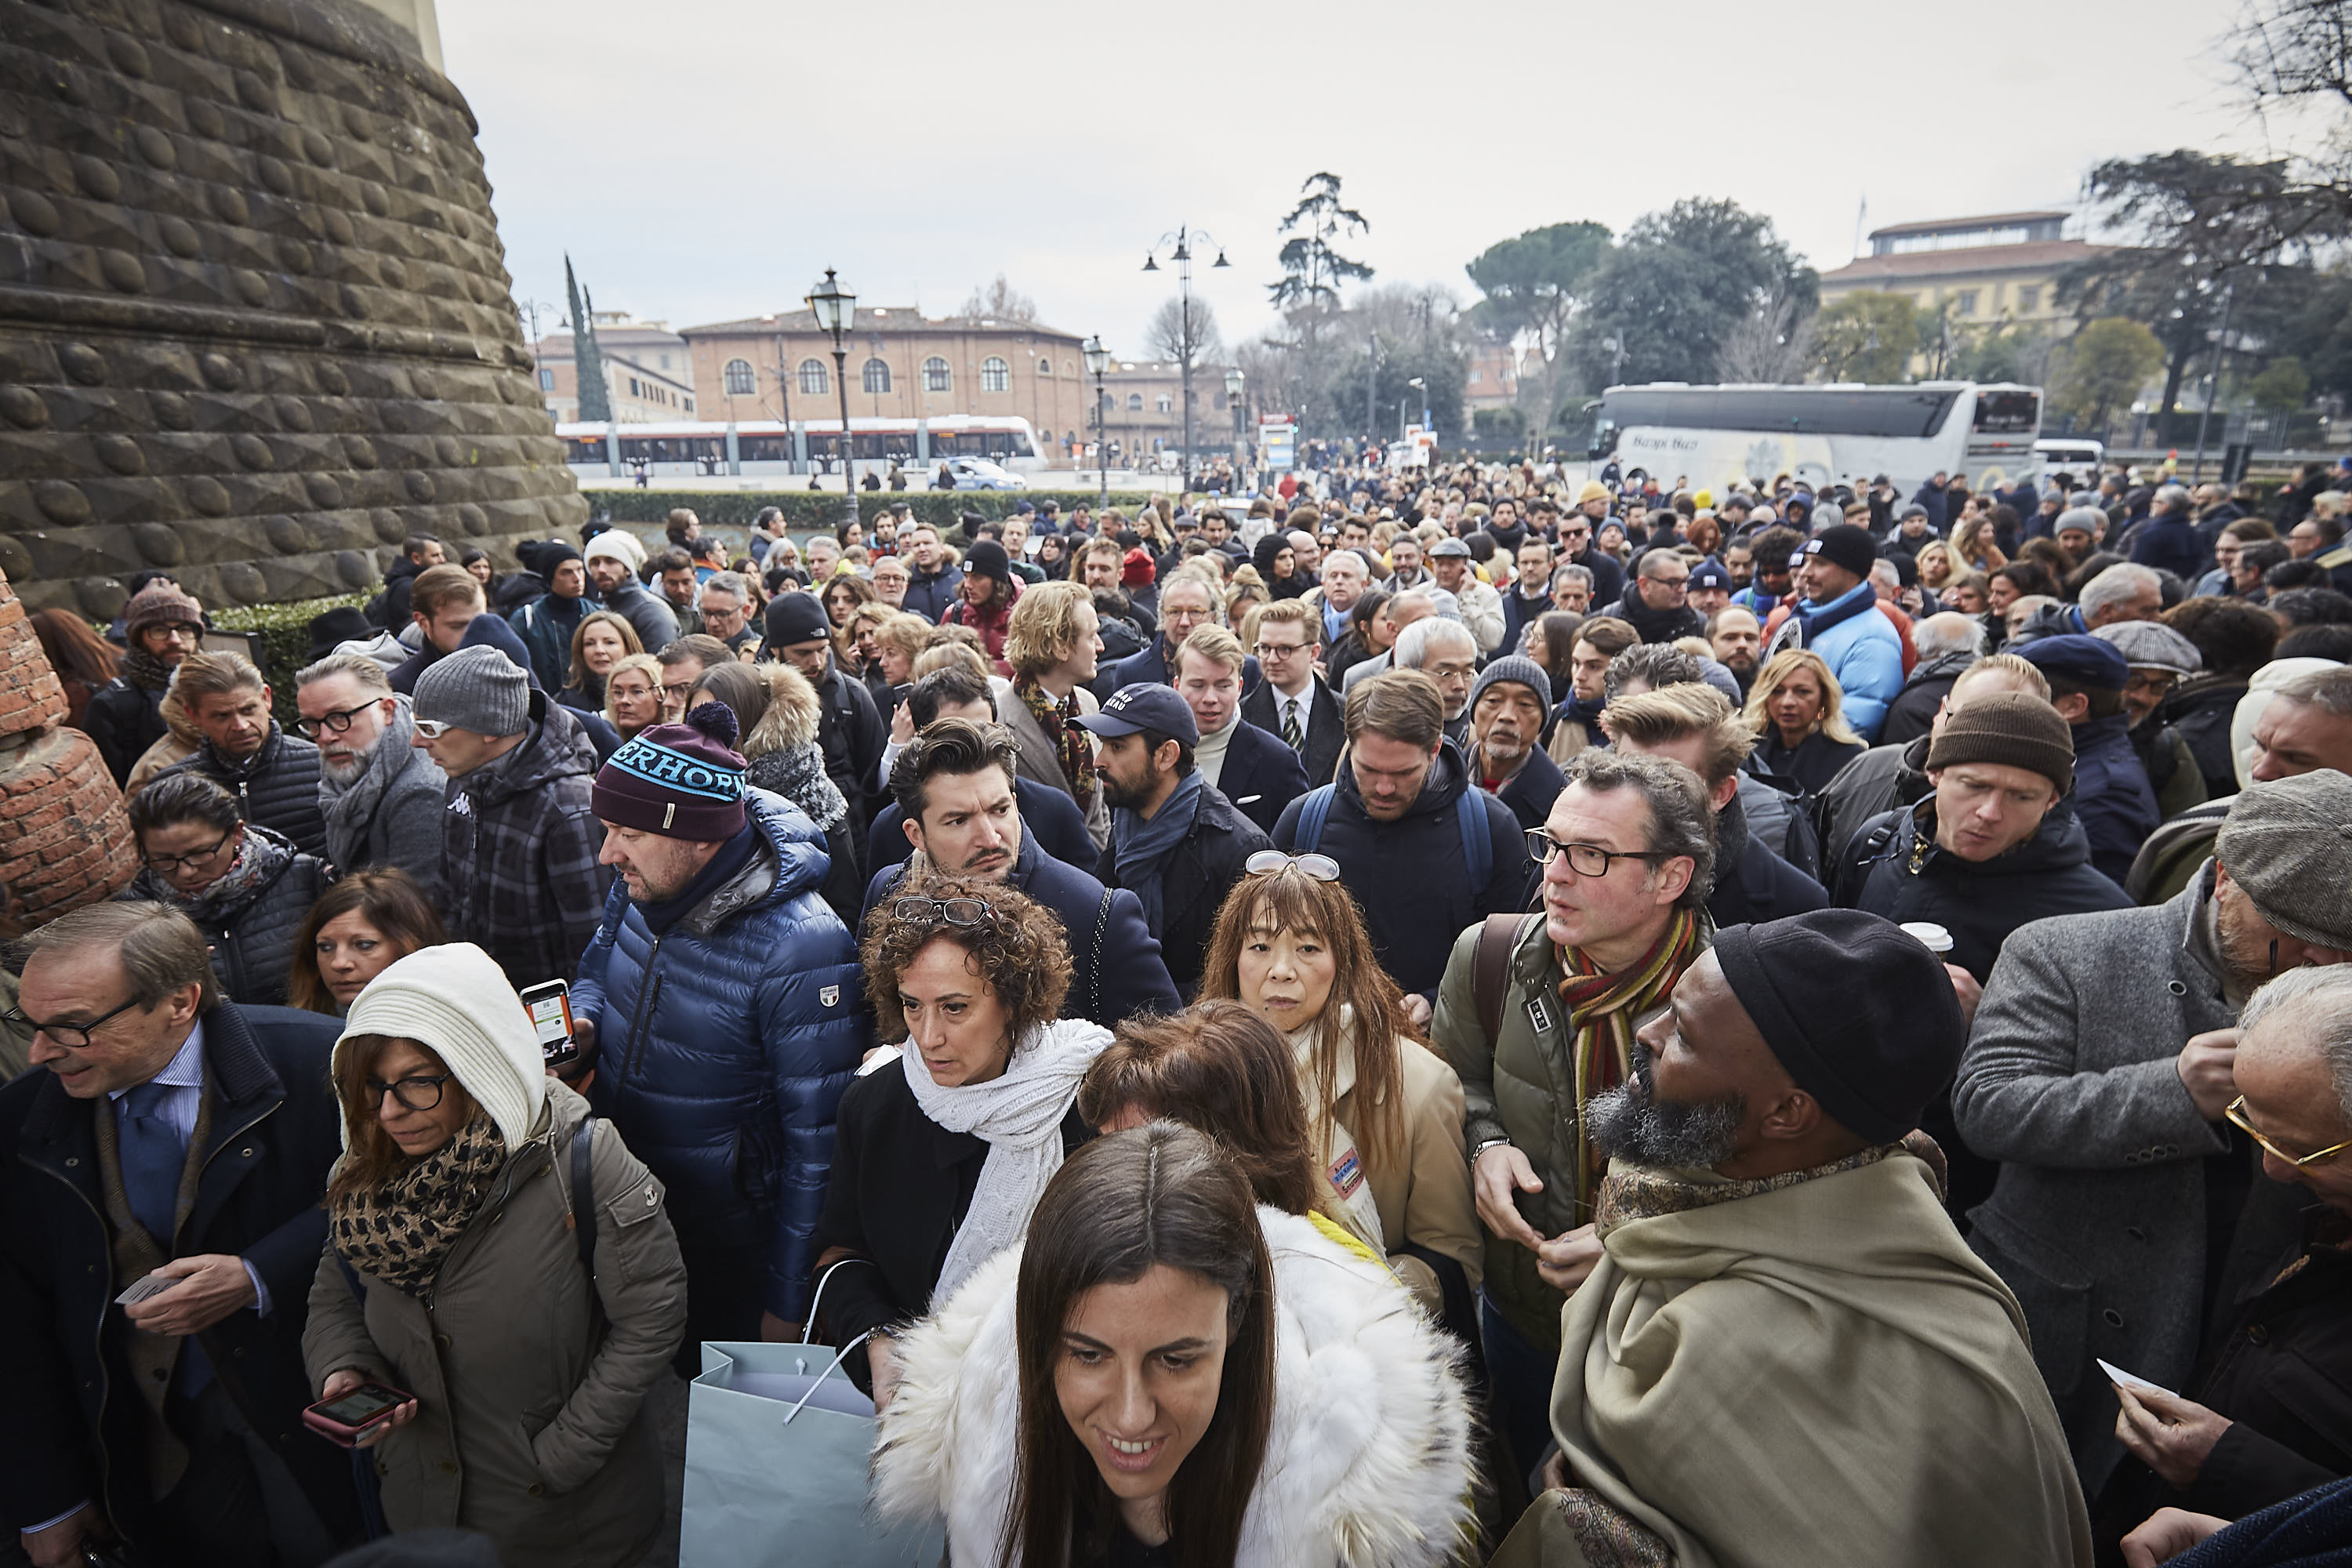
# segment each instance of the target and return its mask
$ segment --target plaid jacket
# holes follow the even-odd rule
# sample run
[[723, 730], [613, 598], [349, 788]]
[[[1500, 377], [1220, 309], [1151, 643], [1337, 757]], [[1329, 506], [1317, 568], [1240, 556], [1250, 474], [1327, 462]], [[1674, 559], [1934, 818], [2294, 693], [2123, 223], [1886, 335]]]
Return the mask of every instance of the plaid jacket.
[[448, 784], [441, 870], [446, 895], [444, 913], [452, 940], [476, 942], [497, 961], [518, 989], [559, 977], [570, 982], [599, 924], [612, 874], [596, 861], [604, 836], [591, 809], [591, 789], [596, 764], [594, 750], [574, 717], [534, 689], [530, 694], [532, 728], [523, 745]]

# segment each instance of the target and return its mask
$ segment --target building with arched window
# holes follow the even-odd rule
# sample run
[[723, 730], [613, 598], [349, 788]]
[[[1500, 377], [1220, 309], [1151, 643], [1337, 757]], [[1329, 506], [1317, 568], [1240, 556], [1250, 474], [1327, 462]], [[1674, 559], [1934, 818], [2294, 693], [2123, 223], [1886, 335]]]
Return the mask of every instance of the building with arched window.
[[[1080, 336], [1036, 322], [989, 318], [927, 318], [911, 308], [859, 304], [843, 346], [851, 351], [847, 384], [852, 418], [1014, 415], [1028, 419], [1043, 442], [1049, 429], [1059, 458], [1066, 432], [1090, 428], [1092, 387], [1080, 372]], [[834, 383], [833, 339], [803, 308], [688, 328], [679, 335], [691, 356], [691, 383], [706, 419], [836, 419], [840, 388]]]

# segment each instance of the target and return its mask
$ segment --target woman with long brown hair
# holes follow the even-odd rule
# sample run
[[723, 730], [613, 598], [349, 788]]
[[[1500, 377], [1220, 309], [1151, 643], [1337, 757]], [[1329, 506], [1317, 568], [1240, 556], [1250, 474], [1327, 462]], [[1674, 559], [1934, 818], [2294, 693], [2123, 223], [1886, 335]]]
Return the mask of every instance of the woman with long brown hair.
[[1485, 1259], [1462, 1125], [1463, 1090], [1451, 1066], [1414, 1037], [1401, 991], [1379, 963], [1356, 905], [1328, 858], [1269, 850], [1251, 857], [1220, 911], [1202, 967], [1201, 996], [1238, 1000], [1283, 1034], [1291, 1049], [1316, 1147], [1318, 1173], [1335, 1217], [1381, 1254], [1430, 1314], [1467, 1332]]
[[[1178, 1082], [1204, 1090], [1188, 1122], [1139, 1121], [1080, 1150], [1049, 1187], [1021, 1254], [1003, 1256], [903, 1342], [909, 1376], [880, 1426], [874, 1467], [878, 1504], [888, 1514], [944, 1516], [956, 1568], [1126, 1568], [1132, 1564], [1331, 1568], [1342, 1563], [1417, 1568], [1459, 1560], [1469, 1536], [1470, 1410], [1454, 1345], [1399, 1301], [1396, 1285], [1374, 1264], [1276, 1205], [1247, 1211], [1255, 1184], [1234, 1145], [1280, 1120], [1249, 1113], [1252, 1053], [1269, 1060], [1279, 1085], [1279, 1047], [1264, 1026], [1230, 1004], [1218, 1015], [1155, 1020], [1120, 1080], [1147, 1096]], [[1381, 1412], [1373, 1422], [1348, 1415], [1328, 1380]]]
[[[302, 1351], [320, 1398], [335, 1401], [373, 1382], [413, 1396], [360, 1443], [377, 1458], [384, 1516], [394, 1531], [449, 1525], [490, 1535], [509, 1568], [623, 1568], [642, 1559], [662, 1525], [660, 1458], [643, 1397], [663, 1375], [686, 1324], [686, 1272], [658, 1183], [583, 1099], [548, 1075], [526, 1012], [488, 954], [470, 943], [420, 948], [379, 973], [354, 1001], [330, 1065], [342, 1112], [345, 1152], [328, 1179], [328, 1247], [311, 1287]], [[573, 1184], [584, 1161], [589, 1191]]]
[[65, 690], [68, 701], [67, 724], [80, 729], [90, 697], [121, 673], [122, 655], [102, 638], [80, 616], [55, 608], [33, 612], [29, 618], [47, 660]]
[[293, 939], [287, 988], [288, 1006], [337, 1016], [343, 1013], [370, 981], [399, 959], [421, 948], [442, 944], [448, 940], [442, 921], [417, 881], [397, 868], [372, 867], [346, 875], [314, 901]]

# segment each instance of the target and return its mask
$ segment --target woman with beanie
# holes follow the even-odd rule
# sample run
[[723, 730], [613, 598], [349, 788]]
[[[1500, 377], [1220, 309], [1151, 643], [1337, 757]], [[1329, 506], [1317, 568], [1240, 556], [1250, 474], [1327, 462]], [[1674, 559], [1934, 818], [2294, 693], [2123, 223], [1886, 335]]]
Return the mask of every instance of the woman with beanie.
[[285, 1005], [294, 934], [331, 879], [327, 867], [273, 829], [242, 820], [236, 801], [220, 785], [198, 773], [184, 773], [156, 779], [131, 803], [129, 820], [144, 866], [118, 899], [159, 901], [187, 915], [205, 932], [216, 977], [230, 1000], [245, 1005]]
[[746, 761], [745, 784], [778, 794], [801, 810], [824, 837], [831, 862], [821, 895], [853, 930], [862, 910], [865, 882], [845, 798], [825, 771], [824, 756], [816, 740], [821, 710], [814, 689], [792, 666], [777, 663], [754, 666], [737, 663], [707, 668], [685, 702], [688, 710], [709, 700], [725, 704], [737, 719]]
[[887, 1515], [944, 1519], [955, 1568], [1231, 1564], [1242, 1568], [1427, 1568], [1473, 1559], [1471, 1408], [1455, 1347], [1402, 1303], [1386, 1273], [1291, 1213], [1261, 1205], [1231, 1150], [1189, 1124], [1152, 1120], [1081, 1148], [1046, 1188], [1028, 1242], [994, 1260], [901, 1342], [902, 1388], [879, 1420], [873, 1466], [877, 1506]]
[[1063, 928], [1051, 911], [1003, 883], [935, 878], [911, 884], [877, 905], [860, 955], [877, 1035], [899, 1046], [898, 1061], [855, 1079], [841, 1099], [830, 1181], [816, 1239], [820, 1272], [831, 1268], [818, 1310], [839, 1344], [872, 1333], [847, 1363], [851, 1374], [887, 1406], [898, 1379], [890, 1333], [931, 1310], [995, 1254], [1020, 1242], [1047, 1181], [1090, 1132], [1073, 1110], [1081, 1078], [1111, 1035], [1084, 1019], [1058, 1019], [1073, 971]]
[[1268, 851], [1254, 858], [1221, 909], [1203, 964], [1201, 996], [1238, 1000], [1282, 1033], [1290, 1050], [1317, 1148], [1317, 1170], [1332, 1215], [1381, 1254], [1429, 1315], [1468, 1336], [1485, 1257], [1463, 1131], [1463, 1089], [1451, 1066], [1412, 1036], [1401, 992], [1377, 961], [1356, 904], [1328, 858]]
[[118, 786], [124, 784], [142, 754], [168, 732], [159, 709], [173, 671], [184, 658], [200, 648], [204, 614], [197, 602], [166, 580], [151, 583], [131, 598], [125, 610], [127, 650], [121, 673], [90, 696], [82, 725], [98, 746]]
[[376, 1463], [386, 1521], [394, 1531], [454, 1526], [490, 1535], [508, 1568], [623, 1568], [642, 1559], [663, 1524], [660, 1456], [642, 1401], [677, 1349], [686, 1315], [686, 1275], [658, 1183], [573, 1091], [548, 1077], [530, 1021], [494, 961], [472, 943], [424, 948], [384, 969], [354, 1001], [331, 1065], [343, 1115], [344, 1152], [330, 1176], [328, 1247], [311, 1288], [303, 1355], [320, 1399], [336, 1399], [372, 1381], [413, 1395], [390, 1422], [361, 1441]]
[[965, 574], [956, 602], [940, 617], [940, 625], [961, 625], [979, 633], [997, 674], [1009, 677], [1013, 671], [1003, 659], [1003, 647], [1013, 610], [1020, 591], [1013, 578], [1009, 557], [1001, 542], [983, 538], [974, 543], [961, 563]]

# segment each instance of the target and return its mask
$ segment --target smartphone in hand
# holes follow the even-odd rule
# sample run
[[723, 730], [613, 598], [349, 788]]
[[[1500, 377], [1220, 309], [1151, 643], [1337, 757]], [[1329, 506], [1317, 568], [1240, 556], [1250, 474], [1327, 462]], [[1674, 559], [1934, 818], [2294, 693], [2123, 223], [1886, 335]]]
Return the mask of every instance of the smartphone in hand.
[[301, 1417], [306, 1426], [336, 1445], [352, 1448], [371, 1430], [389, 1419], [415, 1396], [374, 1383], [367, 1383], [334, 1400], [322, 1401], [306, 1407]]

